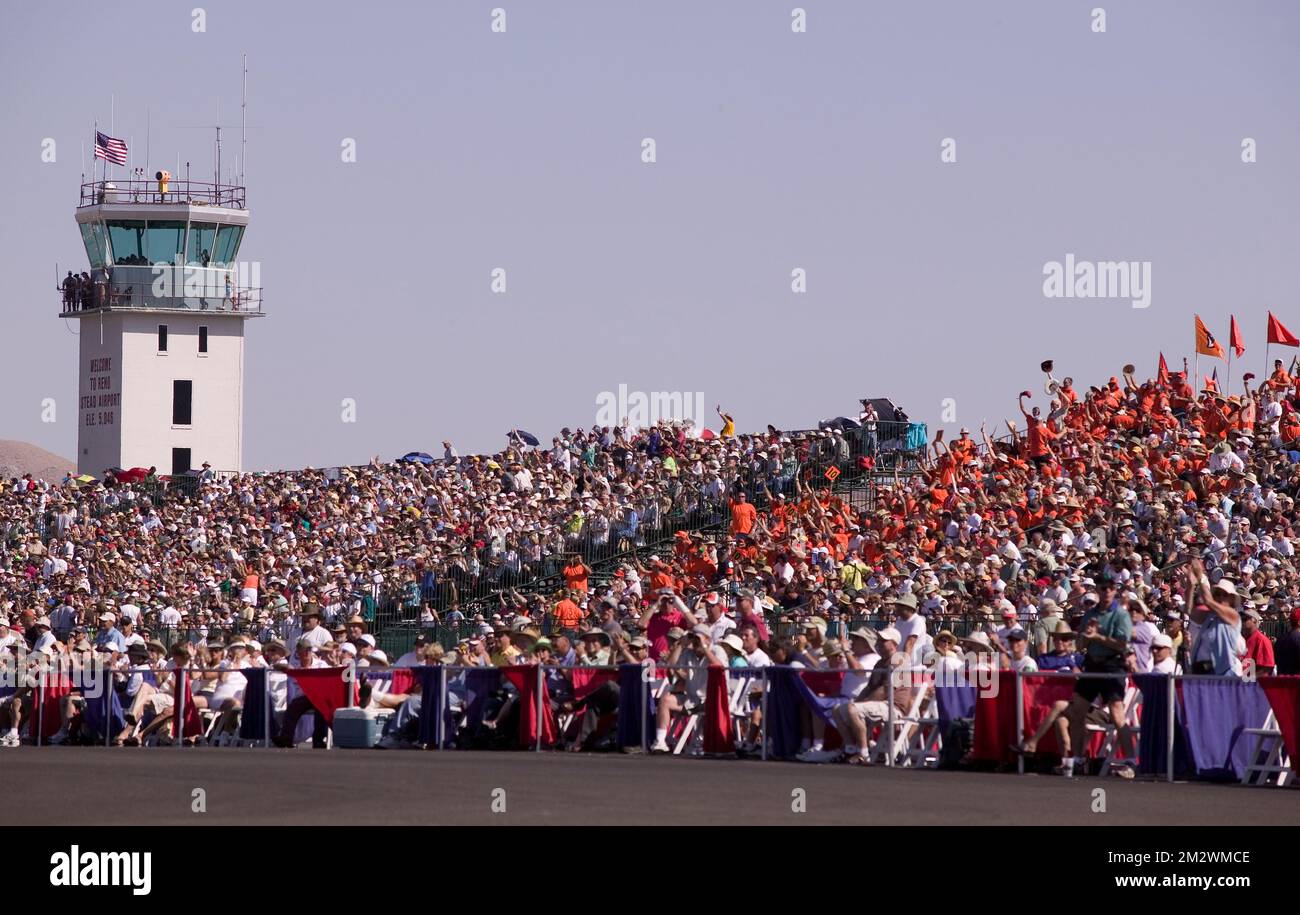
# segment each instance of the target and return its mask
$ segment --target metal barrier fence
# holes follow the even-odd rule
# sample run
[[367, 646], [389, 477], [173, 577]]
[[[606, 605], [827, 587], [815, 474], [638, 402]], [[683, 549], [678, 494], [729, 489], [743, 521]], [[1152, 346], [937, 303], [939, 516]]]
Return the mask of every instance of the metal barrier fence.
[[[949, 686], [976, 686], [984, 696], [997, 696], [1001, 674], [1014, 677], [1015, 732], [1018, 742], [1025, 738], [1024, 677], [1033, 677], [1040, 680], [1128, 679], [1133, 675], [1118, 671], [1114, 673], [1015, 671], [992, 667], [966, 666], [960, 672], [904, 665], [892, 668], [885, 680], [886, 715], [883, 720], [884, 764], [892, 768], [897, 761], [895, 742], [899, 713], [895, 703], [897, 687], [919, 683], [927, 689]], [[665, 676], [716, 669], [725, 670], [728, 678], [743, 677], [750, 681], [749, 700], [756, 692], [760, 694], [759, 746], [761, 759], [768, 759], [768, 696], [772, 671], [794, 670], [800, 673], [819, 671], [781, 666], [724, 668], [719, 665], [679, 664], [643, 663], [638, 678], [647, 694], [637, 698], [641, 716], [640, 729], [642, 750], [646, 749], [649, 685]], [[1165, 781], [1174, 782], [1175, 768], [1177, 691], [1179, 682], [1204, 681], [1239, 684], [1245, 680], [1227, 675], [1156, 675], [1164, 677], [1166, 710]], [[639, 665], [531, 665], [536, 679], [535, 693], [537, 732], [533, 752], [543, 750], [541, 722], [547, 717], [545, 681], [549, 674], [573, 670], [619, 672]], [[177, 746], [185, 746], [184, 721], [195, 675], [241, 673], [249, 668], [184, 668], [185, 687], [174, 690], [176, 706], [172, 718]], [[454, 676], [485, 668], [461, 665], [439, 665], [439, 706], [432, 711], [436, 724], [436, 749], [445, 748], [444, 724], [449, 707], [448, 673]], [[344, 684], [345, 708], [353, 708], [353, 688], [347, 688], [361, 677], [391, 679], [394, 670], [358, 668], [354, 662], [335, 668]], [[274, 715], [269, 678], [272, 673], [288, 675], [286, 668], [259, 668], [267, 674], [263, 698], [263, 747], [270, 746]], [[37, 746], [42, 746], [43, 718], [48, 677], [43, 669], [35, 688]], [[106, 684], [116, 676], [143, 672], [97, 669], [96, 677], [107, 675]], [[112, 745], [111, 715], [104, 713], [105, 746]], [[1018, 754], [1017, 774], [1025, 773], [1025, 754]], [[1130, 726], [1125, 722], [1111, 722], [1117, 733]]]

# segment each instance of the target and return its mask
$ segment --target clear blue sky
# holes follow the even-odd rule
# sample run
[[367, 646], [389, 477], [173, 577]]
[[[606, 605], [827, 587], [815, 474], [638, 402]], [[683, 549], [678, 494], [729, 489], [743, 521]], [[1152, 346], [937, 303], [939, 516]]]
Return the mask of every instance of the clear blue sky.
[[[943, 398], [956, 398], [956, 426], [1009, 416], [1020, 388], [1042, 389], [1038, 363], [1049, 356], [1082, 383], [1110, 376], [1127, 360], [1150, 372], [1160, 348], [1174, 362], [1190, 350], [1193, 310], [1225, 338], [1231, 311], [1247, 330], [1246, 368], [1261, 371], [1266, 308], [1300, 331], [1295, 252], [1300, 195], [1300, 4], [1289, 2], [806, 2], [808, 33], [790, 32], [791, 0], [301, 4], [169, 2], [7, 5], [0, 28], [0, 165], [7, 204], [0, 237], [7, 306], [0, 341], [0, 437], [31, 441], [69, 457], [76, 452], [76, 326], [59, 320], [53, 270], [85, 262], [73, 220], [83, 141], [116, 97], [115, 129], [142, 165], [147, 108], [152, 110], [152, 170], [183, 160], [211, 172], [211, 132], [181, 126], [238, 122], [241, 52], [250, 54], [249, 229], [241, 257], [259, 260], [269, 316], [248, 325], [245, 466], [332, 465], [454, 441], [464, 450], [496, 449], [512, 425], [542, 434], [595, 420], [597, 394], [618, 388], [699, 392], [733, 411], [741, 429], [802, 426], [851, 410], [860, 395], [894, 396], [918, 419], [938, 425]], [[1081, 259], [1151, 261], [1153, 305], [1141, 311], [1117, 299], [1044, 299], [1042, 265], [1070, 253]], [[59, 422], [41, 423], [41, 398], [57, 398]], [[489, 291], [491, 269], [508, 270], [508, 293]], [[807, 294], [789, 291], [794, 266], [808, 270]], [[507, 33], [489, 31], [492, 7], [506, 8]], [[640, 162], [641, 138], [656, 139], [658, 162]], [[1241, 163], [1241, 138], [1257, 140], [1258, 162]], [[942, 138], [957, 140], [957, 163], [940, 163]], [[358, 422], [340, 422], [342, 398], [356, 398]], [[340, 162], [342, 138], [356, 138], [357, 163]], [[190, 10], [205, 6], [207, 33], [192, 33]], [[58, 162], [41, 163], [43, 138], [58, 141]], [[1093, 6], [1107, 10], [1106, 34], [1090, 30]]]

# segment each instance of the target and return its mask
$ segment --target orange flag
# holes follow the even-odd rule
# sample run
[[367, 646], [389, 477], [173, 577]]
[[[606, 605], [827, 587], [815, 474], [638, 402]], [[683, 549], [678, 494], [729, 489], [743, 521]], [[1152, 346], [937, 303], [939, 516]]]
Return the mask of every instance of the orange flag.
[[1268, 314], [1268, 343], [1295, 347], [1300, 345], [1300, 340], [1286, 328], [1270, 312]]
[[1196, 343], [1196, 353], [1226, 359], [1225, 353], [1221, 345], [1197, 315], [1195, 319]]
[[1235, 316], [1231, 316], [1230, 323], [1230, 345], [1236, 357], [1240, 358], [1246, 350]]

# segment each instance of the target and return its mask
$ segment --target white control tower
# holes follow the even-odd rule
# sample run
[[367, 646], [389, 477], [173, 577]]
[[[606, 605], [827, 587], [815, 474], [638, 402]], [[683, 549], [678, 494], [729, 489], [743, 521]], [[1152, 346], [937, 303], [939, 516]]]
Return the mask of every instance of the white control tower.
[[249, 220], [244, 187], [173, 179], [163, 178], [83, 183], [76, 219], [89, 260], [88, 277], [61, 278], [62, 317], [79, 319], [80, 331], [77, 471], [99, 476], [108, 468], [156, 467], [159, 474], [180, 474], [208, 463], [214, 471], [241, 471], [245, 321], [263, 315], [258, 271], [236, 259]]

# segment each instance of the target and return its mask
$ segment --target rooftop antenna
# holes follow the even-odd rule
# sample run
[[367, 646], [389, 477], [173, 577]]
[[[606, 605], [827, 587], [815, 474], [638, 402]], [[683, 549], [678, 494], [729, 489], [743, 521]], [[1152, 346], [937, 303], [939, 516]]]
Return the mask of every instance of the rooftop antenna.
[[246, 51], [243, 55], [243, 84], [241, 102], [241, 150], [239, 160], [239, 184], [244, 185], [246, 162], [246, 118], [247, 96], [247, 55]]
[[214, 183], [219, 186], [221, 182], [221, 141], [220, 134], [221, 106], [220, 97], [217, 100], [217, 108], [215, 150], [215, 169], [216, 175]]

